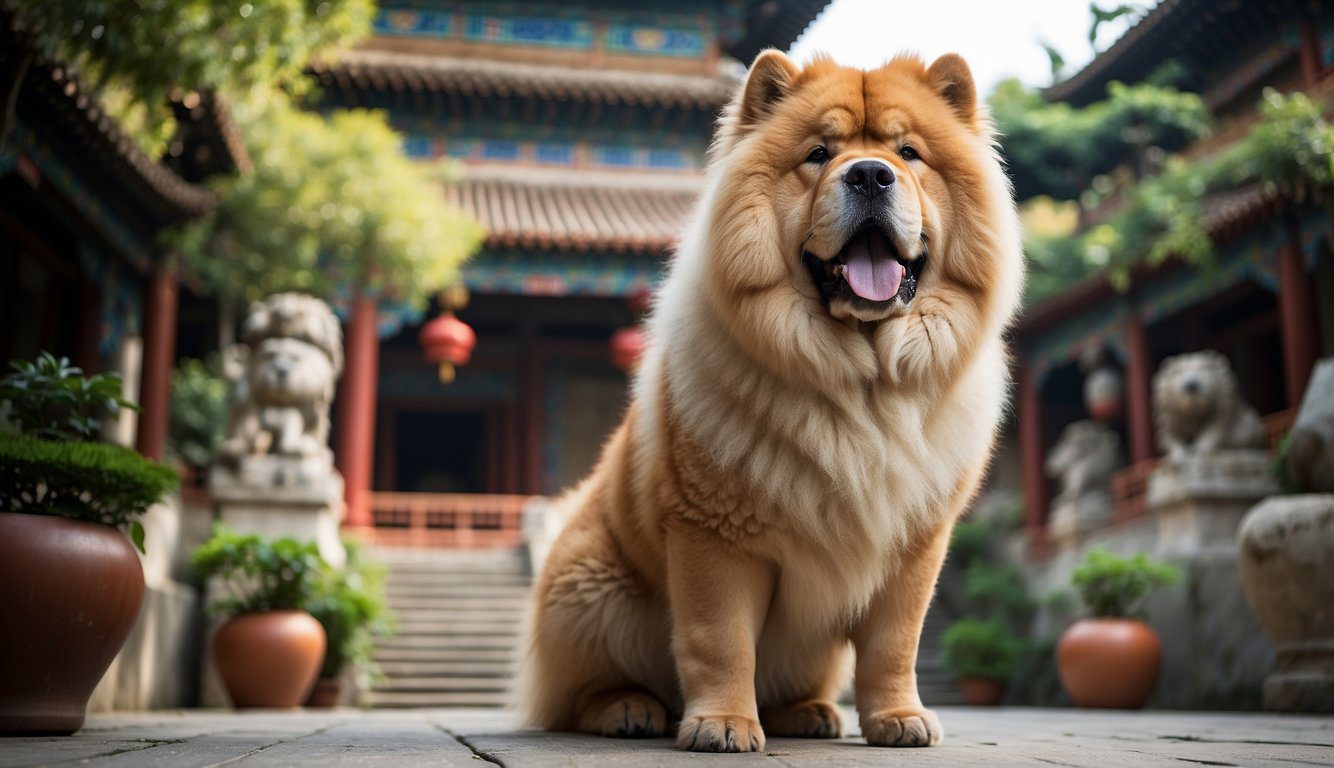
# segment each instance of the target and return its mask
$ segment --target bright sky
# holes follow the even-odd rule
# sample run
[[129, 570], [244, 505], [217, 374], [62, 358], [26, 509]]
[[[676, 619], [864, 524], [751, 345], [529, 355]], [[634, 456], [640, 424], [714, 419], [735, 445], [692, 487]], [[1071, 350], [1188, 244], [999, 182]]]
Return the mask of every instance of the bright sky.
[[[996, 84], [1007, 77], [1017, 77], [1030, 86], [1043, 87], [1051, 84], [1050, 60], [1039, 42], [1046, 42], [1061, 52], [1067, 63], [1066, 75], [1073, 74], [1091, 59], [1093, 52], [1086, 37], [1092, 20], [1088, 0], [834, 0], [789, 52], [800, 61], [817, 52], [826, 52], [842, 63], [867, 68], [879, 65], [899, 51], [912, 49], [929, 62], [939, 55], [951, 51], [961, 54], [970, 64], [981, 95], [989, 95]], [[1122, 21], [1103, 25], [1098, 38], [1100, 49], [1109, 46], [1128, 26]], [[1112, 7], [1120, 1], [1103, 0], [1100, 7]]]

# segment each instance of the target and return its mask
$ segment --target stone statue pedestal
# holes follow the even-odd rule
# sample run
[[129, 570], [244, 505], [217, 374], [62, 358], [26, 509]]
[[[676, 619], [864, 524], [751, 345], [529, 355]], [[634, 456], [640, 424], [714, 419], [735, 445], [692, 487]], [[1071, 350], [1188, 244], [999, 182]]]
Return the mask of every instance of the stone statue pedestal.
[[1237, 539], [1244, 586], [1251, 605], [1273, 641], [1277, 655], [1279, 669], [1264, 680], [1263, 706], [1274, 711], [1334, 712], [1334, 494], [1299, 494], [1267, 498], [1247, 515]]
[[1270, 458], [1264, 450], [1227, 450], [1188, 458], [1174, 463], [1164, 462], [1149, 476], [1147, 505], [1158, 526], [1158, 552], [1163, 555], [1187, 554], [1212, 549], [1234, 551], [1236, 535], [1242, 516], [1262, 498], [1278, 492], [1278, 485], [1270, 470]]
[[289, 537], [305, 541], [315, 541], [323, 558], [332, 565], [341, 568], [346, 561], [346, 554], [339, 537], [339, 526], [344, 513], [343, 480], [326, 456], [304, 457], [260, 455], [240, 457], [234, 465], [217, 465], [211, 473], [210, 488], [221, 521], [241, 533], [256, 533], [270, 538]]
[[1073, 548], [1079, 545], [1090, 531], [1104, 528], [1112, 520], [1113, 506], [1110, 493], [1105, 490], [1094, 490], [1071, 499], [1057, 499], [1053, 504], [1048, 527], [1048, 538], [1056, 546], [1061, 549]]

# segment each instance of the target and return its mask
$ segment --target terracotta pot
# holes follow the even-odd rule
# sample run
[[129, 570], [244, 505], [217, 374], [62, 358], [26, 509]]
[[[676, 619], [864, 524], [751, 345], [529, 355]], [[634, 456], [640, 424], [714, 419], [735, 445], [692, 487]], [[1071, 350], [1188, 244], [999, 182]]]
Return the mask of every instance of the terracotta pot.
[[1003, 682], [985, 678], [969, 677], [958, 680], [960, 688], [965, 704], [972, 706], [996, 706], [1000, 704], [1004, 696], [1005, 686]]
[[305, 703], [307, 708], [332, 708], [337, 706], [341, 692], [341, 680], [337, 678], [318, 678]]
[[143, 570], [137, 553], [124, 534], [110, 526], [43, 515], [0, 513], [0, 640], [0, 733], [71, 734], [83, 726], [88, 698], [131, 632], [140, 611], [144, 590]]
[[212, 656], [220, 676], [235, 706], [239, 708], [293, 708], [302, 704], [311, 690], [321, 666], [326, 644], [325, 632], [318, 621], [304, 611], [271, 611], [238, 615], [219, 628], [213, 639]]
[[1089, 618], [1075, 623], [1062, 635], [1057, 648], [1058, 671], [1064, 688], [1078, 706], [1085, 707], [1132, 709], [1142, 707], [1152, 693], [1158, 677], [1162, 658], [1161, 644], [1154, 630], [1142, 621], [1116, 618]]

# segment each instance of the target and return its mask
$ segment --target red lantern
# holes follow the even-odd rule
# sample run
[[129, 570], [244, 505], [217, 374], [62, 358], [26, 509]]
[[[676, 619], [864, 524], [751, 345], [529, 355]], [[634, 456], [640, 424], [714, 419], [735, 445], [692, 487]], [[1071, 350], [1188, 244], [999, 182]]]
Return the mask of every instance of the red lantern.
[[452, 312], [446, 311], [423, 326], [419, 334], [419, 343], [427, 359], [439, 364], [439, 377], [441, 382], [447, 384], [453, 381], [455, 374], [454, 367], [466, 364], [476, 343], [476, 335], [472, 328], [454, 316]]
[[620, 328], [611, 336], [610, 347], [612, 363], [618, 369], [627, 373], [633, 373], [638, 366], [646, 345], [646, 333], [639, 325]]

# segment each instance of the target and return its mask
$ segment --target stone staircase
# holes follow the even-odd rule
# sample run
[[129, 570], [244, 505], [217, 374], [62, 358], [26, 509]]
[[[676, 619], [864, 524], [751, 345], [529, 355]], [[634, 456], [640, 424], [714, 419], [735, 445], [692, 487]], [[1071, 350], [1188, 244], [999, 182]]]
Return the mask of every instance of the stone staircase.
[[[957, 618], [939, 592], [928, 612], [921, 637], [916, 671], [919, 693], [924, 704], [928, 706], [962, 705], [963, 701], [958, 684], [953, 674], [945, 667], [941, 639], [945, 629]], [[952, 569], [947, 568], [942, 574], [941, 580], [953, 577]]]
[[387, 598], [396, 620], [396, 634], [377, 641], [374, 658], [382, 675], [361, 698], [361, 704], [379, 708], [504, 706], [513, 671], [531, 584], [526, 558], [518, 550], [374, 549], [367, 554], [385, 565]]
[[[517, 550], [376, 549], [367, 553], [386, 566], [387, 600], [396, 617], [397, 633], [377, 642], [374, 656], [382, 676], [362, 695], [361, 704], [379, 708], [504, 706], [514, 669], [522, 622], [531, 588], [526, 559]], [[921, 641], [917, 669], [919, 690], [924, 703], [933, 707], [963, 703], [953, 675], [945, 668], [939, 638], [955, 617], [947, 598], [959, 575], [948, 566], [942, 574], [939, 592], [928, 613]]]

